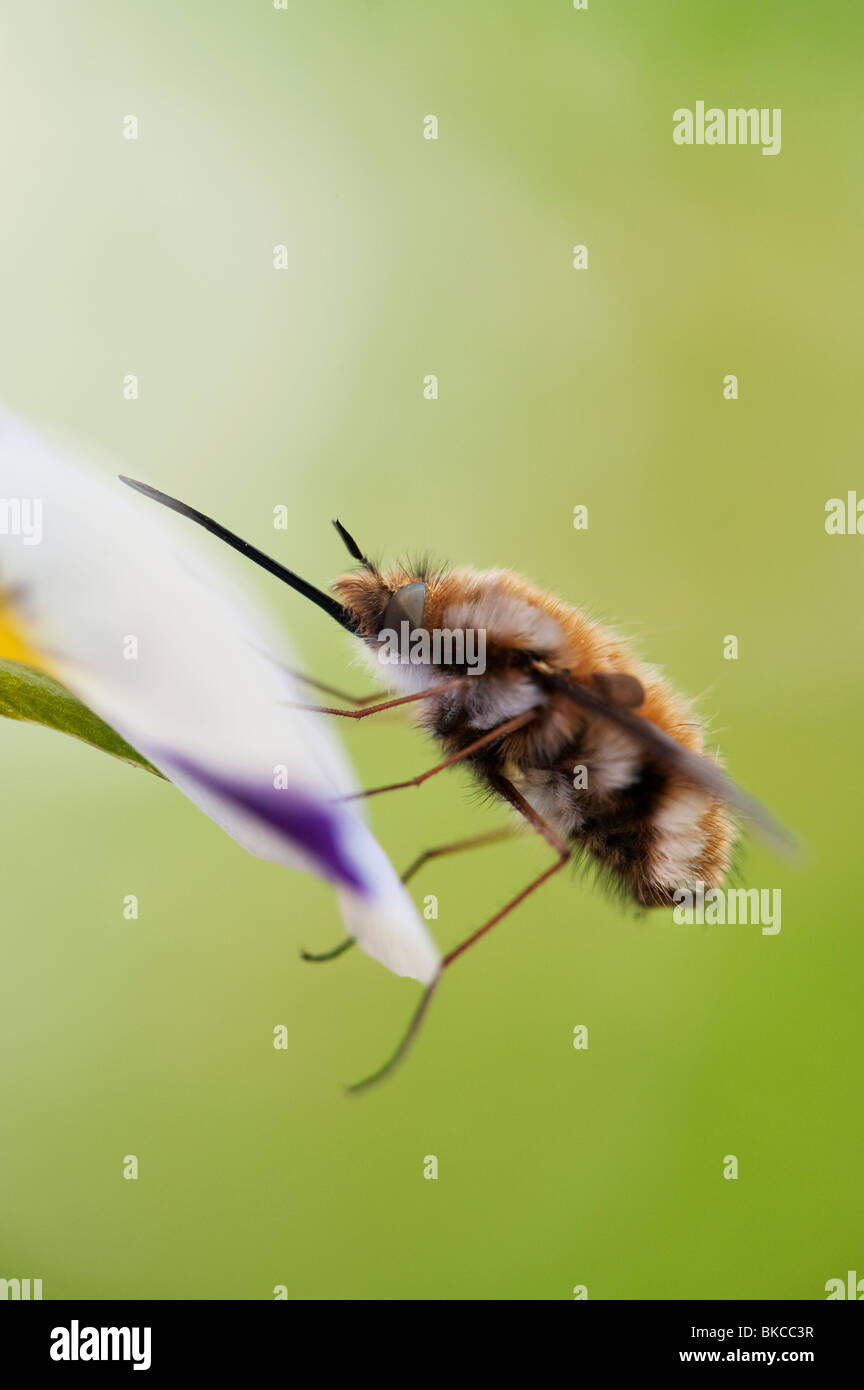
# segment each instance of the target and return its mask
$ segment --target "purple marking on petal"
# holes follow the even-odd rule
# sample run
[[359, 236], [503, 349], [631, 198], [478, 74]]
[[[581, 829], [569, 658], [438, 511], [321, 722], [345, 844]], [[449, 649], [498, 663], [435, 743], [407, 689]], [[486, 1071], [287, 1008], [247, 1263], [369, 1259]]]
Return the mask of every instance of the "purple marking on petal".
[[354, 857], [349, 853], [345, 811], [297, 787], [278, 789], [269, 784], [261, 785], [219, 773], [166, 750], [165, 755], [169, 770], [172, 764], [211, 790], [229, 799], [272, 828], [317, 862], [324, 877], [366, 895], [369, 891], [369, 884], [358, 871]]

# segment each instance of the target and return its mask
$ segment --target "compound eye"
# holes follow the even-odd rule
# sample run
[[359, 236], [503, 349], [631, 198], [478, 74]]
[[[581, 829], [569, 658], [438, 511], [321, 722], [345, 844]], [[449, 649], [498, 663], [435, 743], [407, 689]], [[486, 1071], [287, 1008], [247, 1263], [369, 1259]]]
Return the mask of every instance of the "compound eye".
[[384, 612], [382, 626], [386, 629], [392, 629], [399, 632], [403, 621], [408, 621], [410, 631], [422, 627], [426, 600], [426, 584], [421, 581], [415, 581], [400, 587], [391, 597]]

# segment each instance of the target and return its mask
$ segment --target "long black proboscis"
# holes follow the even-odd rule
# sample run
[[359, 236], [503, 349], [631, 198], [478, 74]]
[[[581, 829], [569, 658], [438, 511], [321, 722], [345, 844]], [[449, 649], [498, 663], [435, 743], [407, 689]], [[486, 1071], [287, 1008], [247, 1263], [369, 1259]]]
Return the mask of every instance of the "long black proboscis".
[[142, 482], [120, 475], [120, 480], [132, 489], [193, 521], [276, 577], [319, 607], [350, 633], [355, 631], [354, 623], [345, 609], [337, 600], [318, 589], [272, 558], [198, 510]]

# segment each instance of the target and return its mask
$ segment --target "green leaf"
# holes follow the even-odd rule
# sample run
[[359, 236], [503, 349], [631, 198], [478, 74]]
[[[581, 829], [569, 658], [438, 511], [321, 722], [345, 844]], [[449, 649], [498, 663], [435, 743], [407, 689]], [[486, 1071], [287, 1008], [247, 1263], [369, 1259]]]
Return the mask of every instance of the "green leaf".
[[47, 674], [11, 659], [0, 659], [0, 716], [43, 725], [75, 737], [90, 745], [160, 777], [161, 773], [67, 689]]

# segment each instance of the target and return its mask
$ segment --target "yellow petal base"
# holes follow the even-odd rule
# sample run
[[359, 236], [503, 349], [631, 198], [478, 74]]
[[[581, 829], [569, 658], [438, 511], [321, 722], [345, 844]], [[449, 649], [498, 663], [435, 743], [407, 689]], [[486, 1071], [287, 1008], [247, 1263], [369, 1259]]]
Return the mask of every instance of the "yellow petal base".
[[0, 593], [0, 659], [12, 659], [43, 671], [48, 669], [45, 661], [29, 643], [13, 611]]

